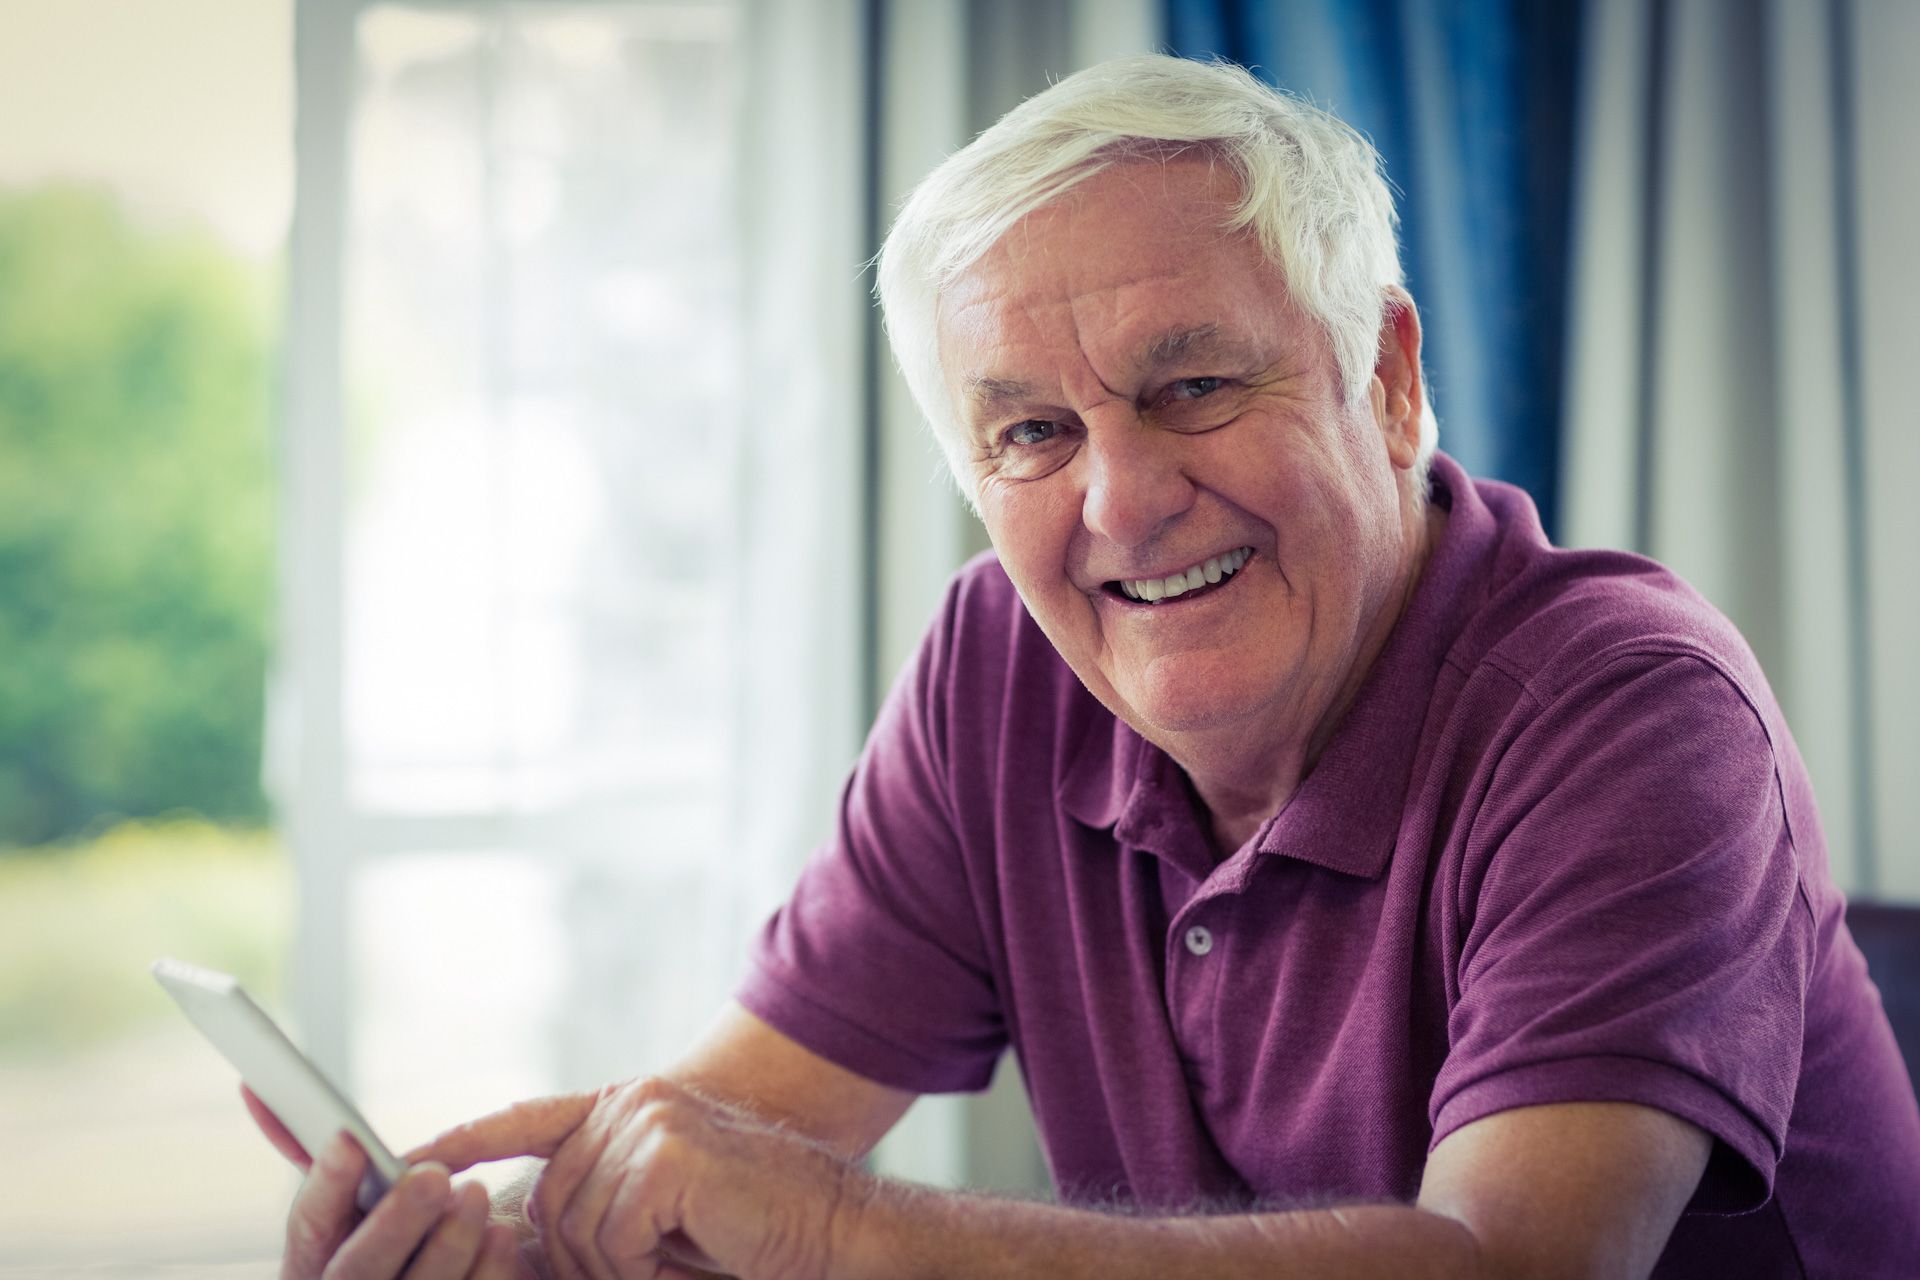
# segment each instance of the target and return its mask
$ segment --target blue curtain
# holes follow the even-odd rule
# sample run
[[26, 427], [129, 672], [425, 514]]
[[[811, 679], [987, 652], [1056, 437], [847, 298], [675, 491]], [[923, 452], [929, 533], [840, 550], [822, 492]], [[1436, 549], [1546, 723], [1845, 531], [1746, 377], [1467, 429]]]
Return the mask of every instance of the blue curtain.
[[1532, 493], [1551, 532], [1556, 527], [1560, 389], [1566, 303], [1569, 195], [1579, 4], [1512, 0], [1165, 0], [1169, 44], [1181, 56], [1227, 58], [1337, 114], [1372, 138], [1398, 191], [1403, 261], [1426, 328], [1426, 370], [1441, 428], [1441, 445], [1473, 474], [1512, 481]]

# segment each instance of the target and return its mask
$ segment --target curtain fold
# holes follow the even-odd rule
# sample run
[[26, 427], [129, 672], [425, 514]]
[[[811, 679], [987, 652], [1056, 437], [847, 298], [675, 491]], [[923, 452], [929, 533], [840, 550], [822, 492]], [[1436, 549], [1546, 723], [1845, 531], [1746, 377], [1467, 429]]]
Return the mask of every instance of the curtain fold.
[[[298, 1006], [314, 1053], [373, 1109], [429, 1130], [523, 1092], [603, 1082], [659, 1066], [684, 1049], [731, 991], [750, 937], [828, 825], [839, 782], [859, 743], [858, 507], [864, 327], [864, 13], [860, 0], [544, 3], [300, 0], [297, 9], [299, 190], [290, 266], [282, 468], [285, 498], [272, 784], [299, 871]], [[501, 1091], [470, 1110], [452, 1083]], [[487, 1003], [477, 1017], [435, 983]]]
[[1911, 397], [1890, 393], [1905, 361], [1895, 334], [1920, 278], [1909, 238], [1920, 205], [1910, 144], [1899, 139], [1920, 104], [1909, 69], [1920, 54], [1920, 15], [1902, 4], [1749, 0], [1624, 1], [1590, 8], [1584, 50], [1564, 453], [1565, 541], [1637, 549], [1672, 566], [1732, 618], [1748, 638], [1777, 692], [1815, 781], [1836, 875], [1845, 888], [1871, 895], [1920, 896], [1920, 806], [1911, 783], [1920, 768], [1920, 745], [1909, 726], [1920, 713], [1920, 692], [1900, 655], [1911, 647], [1913, 579], [1905, 551], [1920, 534], [1902, 473], [1882, 463], [1914, 461]]

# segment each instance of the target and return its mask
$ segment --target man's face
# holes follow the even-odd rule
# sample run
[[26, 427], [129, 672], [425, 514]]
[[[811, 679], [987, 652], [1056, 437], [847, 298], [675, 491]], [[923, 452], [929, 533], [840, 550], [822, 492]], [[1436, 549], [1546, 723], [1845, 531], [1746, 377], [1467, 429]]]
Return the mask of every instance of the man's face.
[[1184, 735], [1229, 729], [1261, 739], [1310, 736], [1350, 686], [1409, 556], [1396, 469], [1411, 466], [1413, 438], [1377, 380], [1368, 395], [1347, 404], [1331, 347], [1318, 325], [1300, 315], [1250, 236], [1220, 230], [1238, 192], [1231, 175], [1203, 159], [1120, 164], [1019, 223], [942, 297], [938, 318], [943, 373], [959, 413], [982, 516], [1005, 568], [1033, 616], [1092, 693], [1146, 736], [1165, 745]]

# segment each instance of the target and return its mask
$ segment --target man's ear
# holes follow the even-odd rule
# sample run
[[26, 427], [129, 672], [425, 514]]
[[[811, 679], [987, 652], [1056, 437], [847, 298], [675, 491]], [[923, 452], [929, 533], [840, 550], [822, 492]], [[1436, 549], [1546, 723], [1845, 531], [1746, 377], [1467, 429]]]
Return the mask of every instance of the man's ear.
[[1411, 469], [1417, 459], [1424, 406], [1424, 390], [1420, 360], [1422, 332], [1418, 313], [1410, 293], [1396, 284], [1385, 290], [1376, 364], [1370, 398], [1393, 463], [1401, 469]]

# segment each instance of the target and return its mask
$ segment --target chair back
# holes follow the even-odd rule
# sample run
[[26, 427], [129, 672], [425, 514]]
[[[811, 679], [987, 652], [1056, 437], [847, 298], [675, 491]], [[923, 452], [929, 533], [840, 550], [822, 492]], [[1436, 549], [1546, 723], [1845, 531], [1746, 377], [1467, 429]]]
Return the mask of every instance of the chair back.
[[[1920, 906], [1854, 901], [1847, 906], [1846, 921], [1854, 940], [1867, 960], [1870, 975], [1878, 988], [1911, 1078], [1920, 1068]], [[1916, 1078], [1916, 1090], [1920, 1092], [1920, 1078]]]

